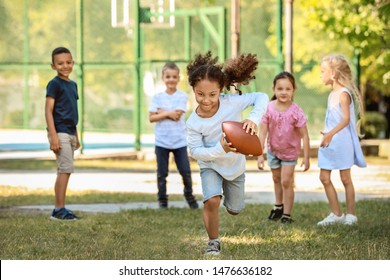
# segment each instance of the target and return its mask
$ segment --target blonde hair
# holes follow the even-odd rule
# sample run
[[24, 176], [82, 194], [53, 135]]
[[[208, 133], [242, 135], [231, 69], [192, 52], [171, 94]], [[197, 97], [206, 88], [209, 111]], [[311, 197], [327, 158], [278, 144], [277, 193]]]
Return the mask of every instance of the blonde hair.
[[356, 105], [357, 111], [358, 116], [362, 117], [364, 112], [363, 104], [360, 91], [355, 84], [354, 79], [349, 62], [347, 60], [343, 55], [339, 54], [331, 54], [323, 57], [322, 62], [327, 62], [330, 68], [333, 72], [335, 81], [337, 82], [351, 91], [354, 100]]
[[322, 62], [327, 62], [334, 75], [334, 80], [338, 83], [346, 88], [351, 91], [354, 102], [355, 108], [357, 109], [355, 112], [358, 120], [356, 124], [357, 130], [360, 138], [365, 135], [360, 134], [361, 126], [361, 121], [363, 117], [364, 113], [364, 109], [361, 94], [359, 90], [355, 84], [354, 79], [349, 62], [347, 60], [343, 55], [339, 54], [330, 54], [322, 58]]

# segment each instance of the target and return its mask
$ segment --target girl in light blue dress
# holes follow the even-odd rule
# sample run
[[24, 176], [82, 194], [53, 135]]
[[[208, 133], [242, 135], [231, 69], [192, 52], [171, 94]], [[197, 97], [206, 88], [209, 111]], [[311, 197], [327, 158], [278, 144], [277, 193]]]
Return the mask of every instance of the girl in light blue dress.
[[[320, 179], [324, 187], [329, 203], [332, 212], [317, 225], [324, 226], [336, 223], [341, 223], [349, 225], [355, 224], [358, 221], [355, 213], [355, 193], [351, 175], [351, 168], [354, 164], [360, 167], [367, 167], [359, 141], [355, 119], [355, 111], [354, 100], [359, 106], [359, 111], [362, 112], [362, 104], [359, 91], [356, 87], [354, 83], [351, 69], [346, 59], [341, 55], [336, 54], [324, 57], [321, 64], [321, 78], [324, 84], [333, 86], [328, 98], [328, 105], [325, 120], [325, 130], [320, 132], [323, 136], [318, 153], [318, 165], [320, 168]], [[346, 214], [344, 215], [340, 208], [336, 190], [331, 180], [331, 172], [335, 169], [340, 170], [340, 177], [345, 189], [346, 197]]]

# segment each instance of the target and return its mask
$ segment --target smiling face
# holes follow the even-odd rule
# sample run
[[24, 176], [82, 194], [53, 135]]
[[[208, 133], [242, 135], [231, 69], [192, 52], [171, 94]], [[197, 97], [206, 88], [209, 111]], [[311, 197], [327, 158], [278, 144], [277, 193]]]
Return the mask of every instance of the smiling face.
[[281, 78], [276, 81], [274, 88], [273, 86], [273, 89], [274, 93], [278, 102], [283, 103], [291, 103], [294, 95], [295, 89], [291, 81], [287, 78]]
[[166, 92], [168, 93], [172, 93], [176, 92], [178, 83], [179, 83], [180, 77], [179, 71], [175, 69], [166, 68], [163, 72], [162, 79], [166, 87]]
[[200, 117], [204, 117], [206, 118], [211, 117], [218, 111], [219, 105], [219, 99], [221, 91], [220, 86], [217, 81], [212, 81], [205, 79], [197, 82], [193, 89], [195, 94], [196, 101], [199, 105], [196, 112]]
[[69, 76], [71, 73], [73, 69], [74, 62], [70, 53], [62, 53], [54, 55], [53, 59], [53, 63], [51, 65], [52, 69], [57, 71], [58, 76], [61, 78], [65, 80], [69, 80]]

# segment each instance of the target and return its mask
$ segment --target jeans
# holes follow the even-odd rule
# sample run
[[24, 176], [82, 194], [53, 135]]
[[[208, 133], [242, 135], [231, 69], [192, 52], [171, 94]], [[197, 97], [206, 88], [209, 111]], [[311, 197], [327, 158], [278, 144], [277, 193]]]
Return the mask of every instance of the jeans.
[[157, 146], [156, 145], [155, 150], [157, 162], [157, 178], [158, 192], [157, 196], [159, 201], [168, 201], [167, 190], [167, 179], [169, 168], [169, 155], [171, 151], [173, 153], [176, 166], [183, 180], [184, 188], [183, 192], [186, 199], [189, 200], [193, 199], [192, 181], [191, 172], [187, 151], [187, 147], [184, 147], [176, 149], [169, 149]]

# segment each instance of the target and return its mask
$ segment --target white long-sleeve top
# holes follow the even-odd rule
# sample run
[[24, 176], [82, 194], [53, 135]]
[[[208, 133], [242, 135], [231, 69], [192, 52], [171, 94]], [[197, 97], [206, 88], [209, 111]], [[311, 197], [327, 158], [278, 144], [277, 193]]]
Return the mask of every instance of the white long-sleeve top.
[[200, 118], [195, 111], [190, 116], [186, 123], [187, 127], [187, 139], [190, 155], [198, 161], [200, 168], [209, 168], [213, 169], [223, 177], [228, 180], [233, 180], [245, 172], [245, 156], [241, 154], [231, 152], [226, 153], [220, 143], [220, 139], [222, 135], [222, 129], [221, 125], [223, 121], [242, 121], [242, 113], [248, 106], [254, 106], [246, 119], [248, 119], [259, 125], [260, 120], [266, 109], [269, 99], [265, 93], [248, 93], [240, 95], [236, 94], [227, 94], [221, 95], [219, 99], [220, 105], [218, 110], [215, 115], [209, 118]]

